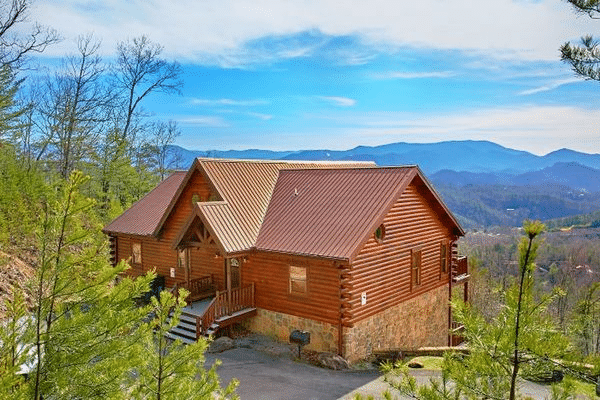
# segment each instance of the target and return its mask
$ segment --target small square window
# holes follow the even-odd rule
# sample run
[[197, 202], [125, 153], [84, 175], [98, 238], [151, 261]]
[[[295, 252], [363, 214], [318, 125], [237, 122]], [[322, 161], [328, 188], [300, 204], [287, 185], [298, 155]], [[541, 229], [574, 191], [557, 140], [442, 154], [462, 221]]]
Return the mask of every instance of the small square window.
[[306, 267], [290, 266], [289, 269], [289, 288], [290, 294], [307, 294], [307, 274]]
[[132, 243], [132, 263], [135, 264], [141, 264], [142, 262], [141, 243]]

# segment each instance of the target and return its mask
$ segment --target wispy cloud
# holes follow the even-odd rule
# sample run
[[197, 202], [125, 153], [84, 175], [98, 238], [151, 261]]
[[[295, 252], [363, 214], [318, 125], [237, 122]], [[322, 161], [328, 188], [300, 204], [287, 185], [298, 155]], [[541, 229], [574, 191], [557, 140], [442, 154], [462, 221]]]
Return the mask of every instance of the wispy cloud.
[[267, 100], [258, 99], [241, 100], [224, 98], [220, 99], [208, 99], [194, 98], [190, 100], [190, 104], [194, 105], [211, 106], [245, 106], [247, 107], [270, 104]]
[[186, 125], [206, 127], [223, 128], [230, 127], [230, 124], [222, 118], [217, 116], [188, 116], [184, 117], [174, 118], [179, 124]]
[[319, 99], [330, 103], [337, 106], [344, 107], [351, 107], [355, 105], [356, 104], [356, 100], [351, 98], [334, 96], [317, 96]]
[[594, 127], [600, 125], [600, 111], [568, 106], [523, 106], [525, 107], [481, 109], [458, 114], [432, 115], [425, 118], [421, 115], [412, 115], [404, 113], [381, 113], [355, 122], [363, 127], [351, 131], [352, 137], [357, 137], [359, 143], [388, 143], [392, 141], [423, 142], [433, 142], [445, 140], [490, 140], [508, 147], [525, 150], [538, 154], [543, 154], [561, 148], [567, 148], [589, 152], [597, 147], [598, 139], [597, 131]]
[[518, 95], [525, 96], [534, 94], [553, 90], [561, 86], [577, 82], [582, 82], [581, 78], [574, 77], [566, 79], [556, 80], [545, 85], [531, 89], [525, 90], [518, 93]]
[[449, 78], [457, 75], [452, 71], [391, 71], [383, 73], [377, 74], [372, 75], [377, 79], [420, 79], [443, 78]]
[[260, 119], [264, 121], [271, 120], [273, 117], [273, 115], [267, 114], [258, 113], [252, 112], [248, 112], [247, 115]]

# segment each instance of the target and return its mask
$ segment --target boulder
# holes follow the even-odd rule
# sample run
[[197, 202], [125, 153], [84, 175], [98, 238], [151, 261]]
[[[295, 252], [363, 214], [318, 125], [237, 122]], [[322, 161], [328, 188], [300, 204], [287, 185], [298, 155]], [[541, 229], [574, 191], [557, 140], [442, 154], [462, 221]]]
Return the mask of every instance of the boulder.
[[348, 369], [349, 365], [347, 361], [339, 355], [332, 353], [321, 353], [318, 357], [318, 361], [320, 365], [331, 369], [336, 370]]
[[207, 352], [210, 353], [219, 353], [227, 350], [232, 349], [236, 346], [235, 345], [234, 341], [230, 338], [225, 336], [218, 338], [211, 342], [208, 348]]
[[410, 368], [414, 368], [416, 369], [420, 368], [424, 368], [424, 365], [421, 363], [416, 361], [412, 361], [408, 363], [408, 367]]

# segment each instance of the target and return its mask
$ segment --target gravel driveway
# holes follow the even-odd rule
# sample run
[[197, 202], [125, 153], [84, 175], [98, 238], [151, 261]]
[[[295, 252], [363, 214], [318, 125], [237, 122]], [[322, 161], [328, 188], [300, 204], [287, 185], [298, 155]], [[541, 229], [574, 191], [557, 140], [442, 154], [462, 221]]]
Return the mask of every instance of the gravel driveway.
[[[388, 387], [382, 380], [381, 373], [374, 369], [337, 371], [317, 367], [304, 362], [293, 360], [297, 355], [297, 347], [275, 342], [267, 337], [259, 335], [251, 335], [236, 339], [236, 348], [216, 354], [206, 354], [206, 365], [212, 365], [217, 358], [223, 362], [217, 370], [223, 384], [236, 377], [240, 382], [237, 392], [242, 400], [325, 400], [352, 399], [354, 393], [371, 394], [376, 397]], [[529, 382], [523, 382], [520, 394], [537, 399], [545, 399], [549, 394], [548, 387]], [[420, 383], [427, 383], [430, 377], [438, 375], [436, 371], [415, 370], [411, 372]]]

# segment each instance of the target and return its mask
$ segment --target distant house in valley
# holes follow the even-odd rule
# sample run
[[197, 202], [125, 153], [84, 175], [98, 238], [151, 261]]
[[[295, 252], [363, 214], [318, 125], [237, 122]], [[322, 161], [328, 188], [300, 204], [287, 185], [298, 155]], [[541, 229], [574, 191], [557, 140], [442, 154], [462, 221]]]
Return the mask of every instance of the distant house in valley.
[[456, 242], [464, 231], [417, 166], [378, 168], [373, 163], [234, 160], [198, 158], [187, 172], [175, 172], [129, 209], [104, 228], [110, 239], [114, 263], [125, 258], [131, 265], [130, 274], [137, 275], [153, 270], [165, 279], [166, 287], [187, 287], [191, 292], [180, 326], [172, 332], [187, 341], [214, 332], [231, 323], [242, 323], [249, 329], [287, 340], [292, 329], [307, 330], [312, 335], [308, 349], [335, 352], [354, 362], [377, 350], [402, 349], [449, 344], [452, 324], [448, 303], [449, 294], [458, 283], [466, 291], [467, 274], [466, 259], [456, 256]]

